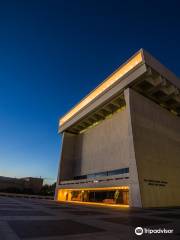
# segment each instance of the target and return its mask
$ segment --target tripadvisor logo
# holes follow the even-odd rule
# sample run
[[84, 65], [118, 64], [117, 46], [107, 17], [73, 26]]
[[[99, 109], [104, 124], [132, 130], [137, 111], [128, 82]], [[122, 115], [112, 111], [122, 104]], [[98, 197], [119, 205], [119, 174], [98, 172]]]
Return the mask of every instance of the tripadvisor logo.
[[160, 229], [162, 228], [156, 229], [144, 228], [140, 227], [136, 227], [135, 230], [135, 234], [138, 235], [142, 235], [143, 233], [146, 234], [171, 234], [175, 231], [172, 229], [166, 229], [164, 228]]
[[143, 228], [141, 227], [136, 227], [135, 230], [135, 234], [138, 235], [142, 235], [143, 233]]

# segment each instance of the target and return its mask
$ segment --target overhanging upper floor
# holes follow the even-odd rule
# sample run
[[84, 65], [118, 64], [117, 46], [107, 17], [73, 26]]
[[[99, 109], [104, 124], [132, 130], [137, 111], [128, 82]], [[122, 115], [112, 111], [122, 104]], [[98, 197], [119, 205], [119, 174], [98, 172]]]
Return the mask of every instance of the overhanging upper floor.
[[68, 131], [74, 133], [78, 133], [104, 119], [125, 106], [124, 90], [129, 87], [140, 93], [178, 116], [180, 115], [180, 80], [171, 72], [147, 52], [141, 49], [126, 62], [122, 65], [101, 84], [66, 114], [59, 120], [59, 132]]

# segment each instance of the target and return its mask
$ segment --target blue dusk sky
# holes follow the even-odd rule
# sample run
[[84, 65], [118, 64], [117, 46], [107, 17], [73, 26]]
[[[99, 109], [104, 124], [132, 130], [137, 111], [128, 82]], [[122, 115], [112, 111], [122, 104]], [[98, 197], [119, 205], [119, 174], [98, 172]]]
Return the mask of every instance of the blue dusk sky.
[[57, 171], [59, 159], [61, 139], [58, 135], [58, 119], [84, 96], [95, 87], [120, 65], [140, 48], [144, 48], [157, 58], [180, 77], [180, 16], [179, 12], [180, 6], [180, 1], [149, 1], [81, 0], [33, 0], [27, 1], [13, 0], [0, 1], [0, 175], [15, 177], [33, 176], [46, 178], [49, 183], [56, 180]]

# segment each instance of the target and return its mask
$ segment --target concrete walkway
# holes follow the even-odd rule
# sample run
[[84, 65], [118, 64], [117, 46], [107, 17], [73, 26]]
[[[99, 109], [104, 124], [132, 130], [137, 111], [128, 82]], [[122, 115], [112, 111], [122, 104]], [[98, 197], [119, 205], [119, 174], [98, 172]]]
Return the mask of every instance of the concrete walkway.
[[[5, 197], [0, 197], [0, 240], [80, 240], [120, 240], [143, 239], [169, 239], [180, 239], [180, 208], [158, 209], [151, 209], [147, 210], [137, 209], [130, 209], [124, 208], [120, 209], [116, 209], [97, 207], [81, 206], [74, 204], [62, 204], [49, 200], [26, 199]], [[173, 233], [145, 233], [145, 231], [155, 230], [164, 231], [164, 229], [167, 231], [173, 230]], [[142, 227], [144, 233], [140, 236], [135, 234], [135, 227]]]

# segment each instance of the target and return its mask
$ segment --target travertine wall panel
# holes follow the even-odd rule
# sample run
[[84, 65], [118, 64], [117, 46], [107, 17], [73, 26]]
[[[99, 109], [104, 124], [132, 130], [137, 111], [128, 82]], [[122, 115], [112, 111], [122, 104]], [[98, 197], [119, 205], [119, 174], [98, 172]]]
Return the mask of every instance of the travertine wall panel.
[[[134, 91], [131, 89], [130, 96], [131, 114], [133, 134], [135, 153], [140, 184], [142, 203], [143, 207], [158, 206], [173, 206], [180, 205], [180, 118], [172, 114], [158, 105]], [[161, 184], [165, 186], [158, 186]]]
[[127, 113], [125, 108], [121, 111], [116, 113], [110, 118], [106, 119], [96, 126], [89, 129], [85, 132], [77, 136], [75, 159], [76, 157], [76, 175], [80, 175], [92, 173], [96, 172], [107, 171], [120, 168], [128, 167], [129, 163], [128, 156], [128, 128]]

